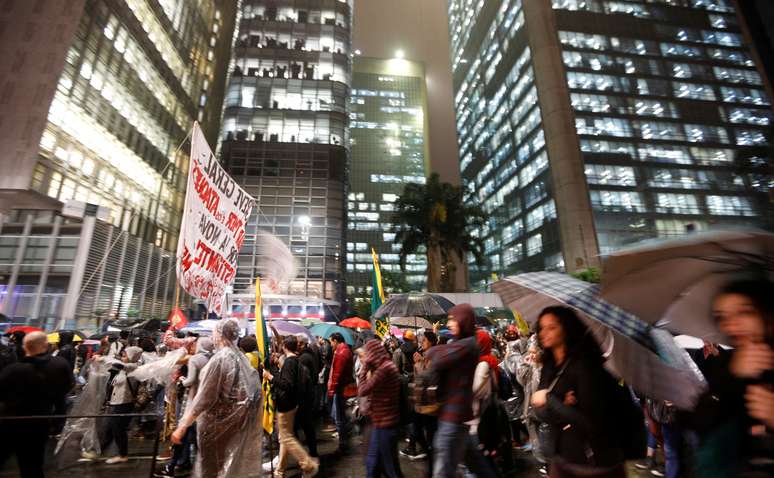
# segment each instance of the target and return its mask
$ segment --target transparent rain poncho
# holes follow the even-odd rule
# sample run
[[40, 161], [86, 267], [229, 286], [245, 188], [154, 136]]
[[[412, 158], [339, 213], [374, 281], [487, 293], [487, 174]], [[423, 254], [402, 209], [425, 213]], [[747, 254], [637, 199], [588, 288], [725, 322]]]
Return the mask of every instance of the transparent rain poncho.
[[[60, 469], [76, 462], [82, 452], [91, 451], [101, 454], [99, 434], [102, 419], [94, 418], [72, 418], [67, 420], [56, 446], [55, 453], [57, 464]], [[69, 415], [81, 416], [86, 415], [99, 415], [104, 412], [103, 407], [105, 403], [107, 385], [110, 378], [110, 362], [90, 360], [87, 366], [86, 383], [77, 399], [74, 403]]]
[[239, 326], [235, 319], [220, 320], [212, 335], [218, 349], [201, 372], [198, 391], [189, 404], [181, 421], [181, 426], [189, 426], [196, 419], [199, 449], [194, 476], [207, 478], [246, 477], [262, 475], [261, 451], [262, 429], [261, 424], [262, 400], [259, 374], [250, 364], [247, 358], [236, 346], [239, 335]]

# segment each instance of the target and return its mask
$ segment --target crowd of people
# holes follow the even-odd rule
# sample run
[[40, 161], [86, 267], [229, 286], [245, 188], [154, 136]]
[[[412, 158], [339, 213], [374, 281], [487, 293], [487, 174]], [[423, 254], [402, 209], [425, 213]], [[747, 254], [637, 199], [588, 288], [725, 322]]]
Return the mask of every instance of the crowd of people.
[[[719, 328], [731, 342], [725, 347], [710, 343], [690, 353], [709, 385], [693, 410], [678, 410], [672, 403], [641, 396], [607, 370], [600, 346], [573, 309], [562, 306], [547, 307], [535, 318], [532, 332], [512, 325], [499, 329], [477, 329], [474, 308], [464, 303], [449, 309], [445, 330], [406, 329], [402, 337], [370, 338], [350, 347], [340, 332], [325, 338], [302, 334], [277, 338], [268, 363], [261, 362], [255, 335], [245, 335], [235, 319], [221, 319], [209, 338], [169, 330], [155, 337], [138, 338], [125, 334], [85, 353], [65, 333], [53, 351], [44, 333], [34, 332], [4, 344], [0, 374], [1, 415], [31, 417], [89, 411], [105, 414], [105, 419], [88, 421], [24, 419], [0, 421], [2, 460], [15, 453], [23, 477], [42, 477], [46, 441], [50, 435], [58, 435], [58, 450], [67, 450], [66, 440], [74, 441], [82, 461], [99, 459], [112, 466], [129, 460], [130, 431], [135, 423], [138, 435], [160, 433], [170, 446], [156, 476], [242, 477], [266, 471], [283, 478], [294, 461], [304, 477], [315, 476], [321, 468], [317, 434], [330, 432], [337, 441], [337, 455], [362, 453], [364, 477], [402, 477], [401, 459], [424, 463], [425, 476], [438, 478], [515, 476], [537, 466], [540, 473], [555, 477], [626, 477], [628, 461], [652, 476], [774, 477], [774, 290], [769, 282], [751, 281], [730, 284], [715, 298], [711, 311]], [[268, 392], [274, 408], [274, 432], [265, 434], [263, 421]], [[330, 417], [331, 428], [324, 429], [321, 417]], [[361, 450], [352, 446], [360, 435]]]

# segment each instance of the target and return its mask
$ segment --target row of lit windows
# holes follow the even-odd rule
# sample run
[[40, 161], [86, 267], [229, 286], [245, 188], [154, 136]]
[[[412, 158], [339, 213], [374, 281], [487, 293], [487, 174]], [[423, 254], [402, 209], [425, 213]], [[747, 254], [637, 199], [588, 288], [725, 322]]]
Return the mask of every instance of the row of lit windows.
[[[593, 208], [600, 211], [615, 212], [629, 211], [634, 212], [646, 212], [647, 210], [642, 193], [631, 191], [619, 191], [591, 190], [590, 195]], [[655, 193], [654, 197], [655, 203], [655, 212], [669, 214], [702, 214], [702, 209], [699, 199], [696, 195], [684, 193]], [[753, 216], [757, 213], [747, 197], [733, 196], [707, 195], [705, 199], [707, 212], [712, 215], [734, 215]]]
[[[744, 189], [744, 180], [739, 176], [734, 176], [729, 172], [658, 168], [654, 169], [649, 168], [646, 170], [647, 178], [646, 182], [649, 186], [659, 188], [692, 189], [716, 189], [721, 188], [727, 190]], [[596, 185], [607, 185], [627, 187], [633, 187], [637, 185], [634, 168], [629, 166], [622, 166], [586, 163], [585, 172], [588, 183]]]
[[[641, 3], [628, 0], [624, 1], [598, 0], [552, 0], [553, 9], [558, 9], [578, 11], [578, 10], [609, 14], [620, 13], [645, 18], [652, 17], [651, 8]], [[670, 6], [699, 8], [715, 12], [732, 13], [733, 9], [727, 0], [648, 0], [644, 3], [659, 4]], [[726, 18], [722, 15], [710, 14], [711, 24], [718, 28], [725, 28], [726, 22], [714, 19], [718, 17]]]
[[[629, 79], [616, 76], [569, 71], [567, 75], [568, 86], [573, 89], [617, 92], [653, 96], [673, 96], [681, 98], [710, 101], [716, 101], [718, 97], [715, 88], [711, 85], [681, 82], [670, 82], [658, 79]], [[770, 100], [762, 89], [755, 88], [719, 86], [719, 97], [724, 102], [733, 103], [742, 103], [758, 105], [770, 105]]]

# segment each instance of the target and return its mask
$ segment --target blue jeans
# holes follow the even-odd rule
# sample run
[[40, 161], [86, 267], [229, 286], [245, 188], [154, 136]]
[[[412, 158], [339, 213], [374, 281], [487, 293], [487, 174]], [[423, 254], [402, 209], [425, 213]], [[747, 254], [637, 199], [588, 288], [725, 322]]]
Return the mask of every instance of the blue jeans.
[[335, 424], [338, 435], [339, 445], [341, 447], [346, 446], [348, 441], [351, 429], [351, 425], [345, 411], [346, 404], [346, 400], [341, 394], [334, 394], [332, 401], [331, 416]]
[[678, 426], [674, 424], [661, 424], [664, 446], [665, 468], [665, 478], [678, 478], [680, 475], [681, 462], [680, 464], [680, 452], [683, 440], [682, 433]]
[[370, 438], [366, 460], [366, 466], [367, 478], [378, 478], [383, 474], [390, 478], [402, 478], [402, 474], [400, 469], [397, 451], [398, 441], [398, 434], [396, 428], [372, 428]]
[[477, 438], [469, 436], [469, 426], [462, 424], [458, 424], [439, 420], [433, 443], [434, 453], [433, 478], [455, 478], [458, 465], [462, 460], [472, 474], [480, 478], [495, 478], [495, 474], [477, 448]]

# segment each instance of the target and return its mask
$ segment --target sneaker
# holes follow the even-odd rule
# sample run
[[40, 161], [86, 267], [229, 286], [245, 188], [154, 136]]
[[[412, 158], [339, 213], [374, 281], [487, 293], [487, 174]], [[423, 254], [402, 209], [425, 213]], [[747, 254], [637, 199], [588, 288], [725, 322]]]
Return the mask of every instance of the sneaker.
[[119, 456], [115, 456], [111, 458], [110, 458], [105, 461], [106, 464], [111, 465], [116, 464], [125, 463], [129, 461], [128, 457]]
[[639, 461], [634, 465], [636, 469], [643, 470], [649, 470], [653, 468], [655, 464], [653, 457], [650, 457]]
[[543, 465], [539, 467], [538, 472], [542, 475], [548, 475], [548, 470], [546, 465]]
[[175, 478], [174, 468], [167, 465], [157, 472], [155, 472], [153, 476], [157, 478]]
[[337, 439], [339, 437], [339, 433], [334, 431], [331, 436], [333, 437], [331, 438]]
[[308, 468], [302, 471], [302, 478], [311, 478], [318, 474], [319, 468], [319, 460], [313, 459], [312, 460], [312, 465]]
[[654, 466], [650, 471], [651, 475], [655, 476], [660, 478], [665, 476], [665, 472], [663, 467], [661, 466]]
[[93, 461], [98, 459], [100, 455], [93, 451], [83, 451], [81, 455], [81, 459], [84, 461]]
[[275, 456], [273, 460], [265, 462], [262, 466], [263, 470], [265, 473], [269, 473], [273, 470], [276, 470], [279, 462], [279, 456]]
[[427, 457], [427, 453], [419, 452], [413, 447], [410, 446], [400, 451], [400, 455], [407, 457], [409, 460], [413, 461], [421, 459]]

